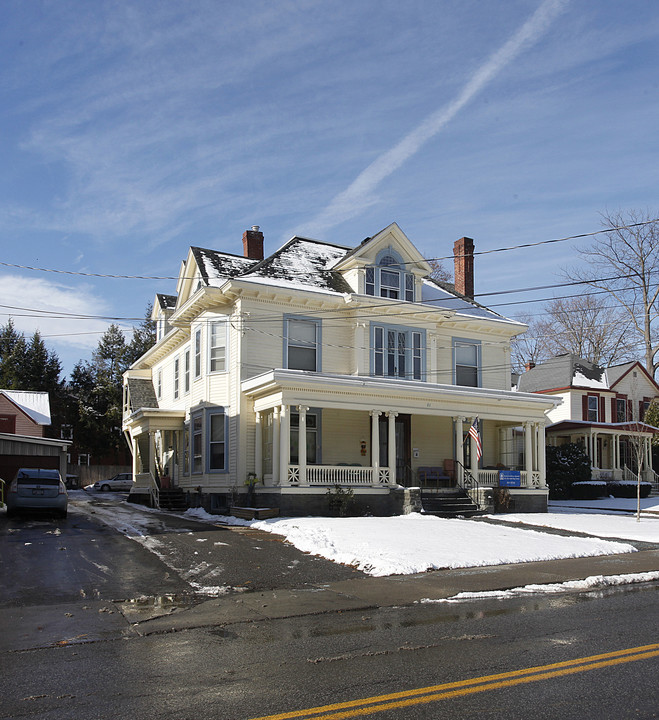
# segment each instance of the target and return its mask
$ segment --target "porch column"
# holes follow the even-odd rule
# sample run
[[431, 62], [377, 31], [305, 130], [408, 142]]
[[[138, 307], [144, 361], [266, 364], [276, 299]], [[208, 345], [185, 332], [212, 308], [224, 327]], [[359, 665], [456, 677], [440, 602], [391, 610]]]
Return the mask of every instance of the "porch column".
[[273, 484], [276, 486], [281, 484], [280, 469], [280, 408], [277, 406], [273, 408], [273, 421], [272, 425], [273, 431], [272, 454], [272, 468]]
[[[477, 453], [476, 442], [473, 437], [469, 436], [470, 444], [470, 470], [471, 474], [476, 481], [478, 481], [479, 474], [478, 473], [478, 460]], [[474, 423], [475, 417], [471, 418], [471, 423]], [[482, 436], [481, 441], [482, 443]]]
[[595, 468], [600, 468], [599, 455], [598, 451], [597, 438], [598, 437], [596, 432], [593, 432], [591, 440], [592, 446], [592, 455], [593, 461], [592, 463]]
[[539, 483], [539, 487], [547, 487], [546, 476], [546, 440], [545, 427], [543, 423], [538, 423], [538, 433], [537, 438], [538, 446], [537, 455], [538, 461]]
[[396, 448], [395, 425], [395, 419], [398, 415], [398, 412], [392, 411], [387, 412], [388, 418], [388, 449], [389, 481], [390, 484], [396, 484], [397, 480], [396, 475]]
[[533, 457], [532, 440], [532, 423], [527, 420], [524, 424], [525, 434], [525, 461], [526, 481], [525, 485], [528, 487], [532, 486]]
[[153, 478], [157, 477], [156, 476], [156, 452], [155, 433], [149, 431], [148, 438], [149, 453], [148, 468], [150, 473]]
[[131, 436], [132, 463], [133, 480], [135, 480], [135, 476], [141, 471], [141, 466], [138, 470], [138, 462], [139, 456], [138, 443], [136, 438]]
[[262, 449], [263, 436], [262, 431], [262, 416], [260, 412], [255, 412], [255, 449], [254, 456], [256, 477], [264, 484], [263, 470]]
[[282, 405], [280, 411], [280, 484], [289, 484], [288, 469], [289, 471], [290, 443], [290, 417], [289, 410], [287, 405]]
[[464, 459], [464, 451], [463, 424], [464, 418], [460, 417], [454, 417], [455, 437], [455, 459], [456, 461], [455, 476], [454, 480], [461, 483], [463, 479]]
[[375, 484], [379, 483], [379, 454], [380, 450], [379, 429], [379, 417], [381, 413], [380, 411], [372, 410], [370, 411], [371, 421], [371, 460], [373, 475], [372, 482]]
[[299, 485], [307, 485], [307, 454], [306, 439], [307, 435], [306, 428], [306, 414], [309, 409], [307, 406], [300, 405], [297, 407], [299, 415], [298, 438], [298, 455], [299, 477]]

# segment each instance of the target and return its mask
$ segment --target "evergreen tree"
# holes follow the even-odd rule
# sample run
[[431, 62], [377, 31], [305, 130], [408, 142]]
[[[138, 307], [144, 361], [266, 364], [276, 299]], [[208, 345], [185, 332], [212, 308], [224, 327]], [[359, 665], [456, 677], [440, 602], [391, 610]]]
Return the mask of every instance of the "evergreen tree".
[[133, 328], [133, 336], [126, 348], [126, 353], [125, 357], [126, 367], [129, 367], [156, 343], [156, 325], [155, 321], [151, 320], [152, 305], [148, 304], [143, 321], [139, 326]]
[[20, 377], [22, 367], [27, 347], [23, 334], [16, 331], [11, 317], [7, 324], [0, 328], [0, 387], [4, 389], [22, 389]]

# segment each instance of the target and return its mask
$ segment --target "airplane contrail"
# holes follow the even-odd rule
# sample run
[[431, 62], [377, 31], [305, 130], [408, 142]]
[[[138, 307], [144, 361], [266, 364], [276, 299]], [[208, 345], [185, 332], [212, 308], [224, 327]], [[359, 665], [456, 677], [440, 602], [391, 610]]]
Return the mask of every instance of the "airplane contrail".
[[570, 0], [545, 0], [515, 34], [483, 63], [467, 82], [457, 96], [449, 103], [433, 113], [404, 137], [393, 147], [381, 155], [362, 171], [349, 187], [334, 197], [328, 206], [306, 226], [315, 233], [319, 234], [359, 214], [367, 206], [376, 202], [373, 193], [377, 186], [417, 152], [431, 139], [445, 127], [450, 120], [512, 61], [524, 50], [533, 45], [549, 28], [558, 15], [565, 9]]

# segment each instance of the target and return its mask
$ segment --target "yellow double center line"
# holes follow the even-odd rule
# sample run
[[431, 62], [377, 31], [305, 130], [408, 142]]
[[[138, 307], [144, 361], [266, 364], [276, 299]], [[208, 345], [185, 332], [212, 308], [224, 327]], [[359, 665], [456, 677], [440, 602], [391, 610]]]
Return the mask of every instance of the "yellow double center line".
[[550, 664], [476, 678], [365, 698], [306, 709], [253, 718], [252, 720], [287, 720], [293, 718], [303, 718], [329, 720], [340, 720], [452, 698], [529, 683], [651, 658], [659, 656], [659, 643], [647, 645]]

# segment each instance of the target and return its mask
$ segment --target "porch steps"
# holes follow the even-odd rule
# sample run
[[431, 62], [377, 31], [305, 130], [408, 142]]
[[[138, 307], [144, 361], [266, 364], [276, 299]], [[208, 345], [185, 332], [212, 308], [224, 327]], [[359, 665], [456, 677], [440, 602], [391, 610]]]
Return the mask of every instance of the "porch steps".
[[159, 504], [161, 509], [176, 511], [185, 511], [187, 508], [187, 503], [183, 490], [179, 488], [174, 488], [172, 489], [161, 489], [159, 493]]
[[445, 518], [468, 517], [474, 516], [480, 512], [478, 507], [465, 490], [455, 489], [448, 492], [433, 493], [421, 491], [421, 501], [424, 514], [432, 515]]

